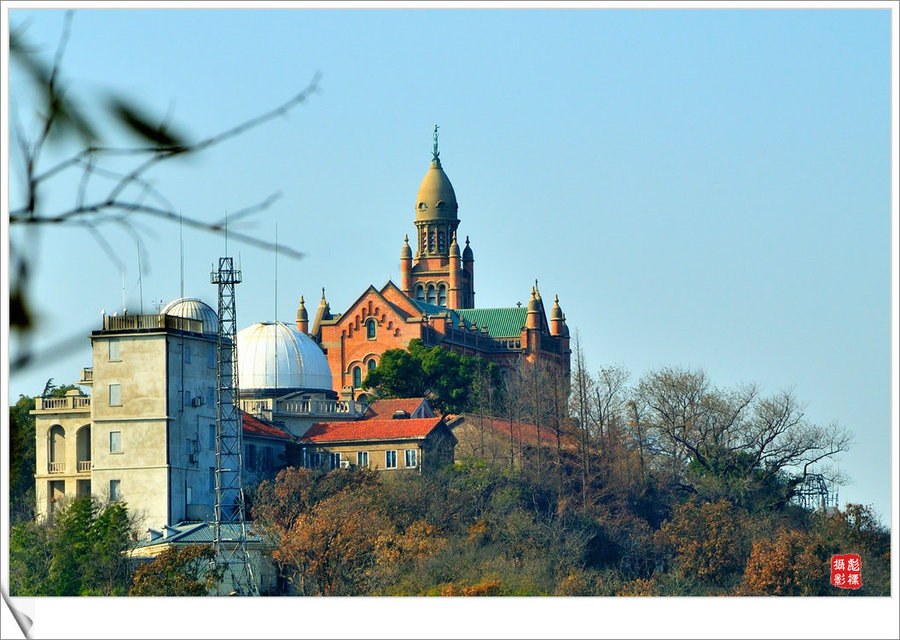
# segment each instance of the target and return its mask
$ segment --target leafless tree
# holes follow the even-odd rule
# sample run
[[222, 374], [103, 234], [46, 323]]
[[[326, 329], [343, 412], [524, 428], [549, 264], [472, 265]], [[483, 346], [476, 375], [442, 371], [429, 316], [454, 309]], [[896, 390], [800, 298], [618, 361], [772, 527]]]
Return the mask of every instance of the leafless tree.
[[[39, 98], [34, 110], [37, 131], [29, 135], [13, 103], [11, 148], [21, 174], [21, 193], [10, 206], [9, 225], [25, 229], [24, 242], [10, 242], [10, 326], [22, 337], [23, 347], [9, 365], [13, 374], [43, 358], [71, 347], [81, 339], [81, 333], [68, 337], [39, 355], [31, 350], [29, 337], [34, 323], [29, 294], [30, 279], [37, 256], [34, 252], [37, 230], [50, 227], [76, 228], [87, 232], [115, 265], [122, 265], [113, 246], [103, 234], [104, 227], [115, 226], [133, 236], [140, 254], [144, 245], [142, 219], [172, 222], [216, 234], [225, 232], [226, 219], [210, 221], [191, 215], [183, 215], [150, 180], [149, 171], [175, 158], [190, 158], [285, 114], [308, 99], [318, 88], [319, 75], [279, 106], [227, 129], [192, 142], [165, 118], [157, 122], [144, 107], [121, 95], [95, 101], [84, 109], [72, 95], [63, 77], [63, 59], [69, 39], [73, 14], [70, 10], [65, 17], [63, 31], [56, 52], [48, 65], [26, 41], [23, 27], [12, 29], [10, 36], [10, 59], [24, 71]], [[46, 195], [55, 188], [54, 180], [70, 172], [79, 172], [78, 186], [68, 203], [58, 208], [48, 205]], [[96, 119], [120, 125], [137, 138], [138, 144], [123, 146], [105, 146]], [[228, 228], [230, 239], [296, 258], [303, 256], [299, 251]], [[267, 209], [280, 197], [277, 192], [229, 214], [228, 225]], [[63, 139], [76, 141], [77, 151], [45, 167], [49, 143]]]

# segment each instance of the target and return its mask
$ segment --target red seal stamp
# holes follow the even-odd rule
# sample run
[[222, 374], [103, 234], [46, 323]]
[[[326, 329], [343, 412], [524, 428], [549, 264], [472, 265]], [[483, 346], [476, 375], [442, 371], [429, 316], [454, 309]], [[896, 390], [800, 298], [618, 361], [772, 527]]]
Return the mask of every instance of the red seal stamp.
[[853, 554], [836, 554], [832, 556], [831, 565], [831, 585], [842, 588], [858, 589], [861, 585], [861, 560], [859, 555]]

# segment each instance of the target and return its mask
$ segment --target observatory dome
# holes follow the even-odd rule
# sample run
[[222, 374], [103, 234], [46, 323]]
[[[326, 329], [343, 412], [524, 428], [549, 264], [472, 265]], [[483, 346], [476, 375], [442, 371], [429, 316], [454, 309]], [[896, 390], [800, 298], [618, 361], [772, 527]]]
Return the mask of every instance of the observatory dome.
[[185, 318], [202, 321], [203, 333], [210, 334], [216, 334], [218, 331], [218, 322], [216, 312], [207, 304], [196, 298], [183, 297], [172, 301], [160, 310], [160, 314]]
[[277, 393], [304, 390], [332, 391], [332, 377], [325, 355], [312, 339], [295, 328], [282, 322], [257, 322], [237, 333], [238, 382], [241, 392], [268, 392], [277, 389]]

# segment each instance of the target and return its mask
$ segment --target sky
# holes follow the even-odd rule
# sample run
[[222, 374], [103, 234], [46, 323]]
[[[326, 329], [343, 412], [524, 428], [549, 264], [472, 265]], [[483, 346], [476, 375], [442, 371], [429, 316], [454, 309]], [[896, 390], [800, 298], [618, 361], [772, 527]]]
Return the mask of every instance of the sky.
[[[422, 9], [78, 10], [63, 59], [62, 76], [74, 98], [90, 109], [111, 92], [127, 96], [195, 140], [218, 133], [281, 104], [321, 73], [318, 90], [300, 107], [194, 157], [166, 162], [146, 174], [183, 216], [211, 222], [279, 193], [273, 206], [232, 228], [275, 242], [305, 253], [299, 261], [233, 241], [227, 247], [241, 262], [244, 280], [237, 290], [238, 327], [275, 318], [292, 323], [300, 294], [313, 314], [324, 286], [332, 311], [341, 312], [369, 286], [399, 280], [399, 254], [404, 235], [413, 233], [415, 194], [430, 163], [433, 125], [440, 125], [440, 158], [459, 198], [460, 237], [468, 236], [475, 255], [475, 305], [490, 308], [526, 303], [535, 278], [545, 301], [557, 294], [573, 335], [577, 330], [591, 370], [619, 363], [632, 371], [632, 382], [660, 367], [702, 368], [719, 388], [755, 382], [766, 395], [791, 388], [814, 423], [841, 425], [854, 433], [854, 445], [838, 462], [849, 483], [839, 489], [839, 501], [872, 504], [887, 524], [891, 519], [892, 423], [892, 252], [891, 16], [890, 10], [637, 10], [589, 9], [521, 10]], [[11, 241], [27, 243], [35, 270], [29, 293], [39, 315], [33, 345], [39, 351], [72, 336], [83, 336], [76, 348], [8, 378], [10, 400], [40, 393], [46, 381], [73, 382], [90, 362], [89, 332], [99, 326], [101, 312], [123, 311], [123, 272], [89, 233], [80, 228], [46, 228], [28, 239], [14, 228]], [[141, 219], [141, 277], [135, 239], [113, 224], [101, 231], [123, 266], [127, 312], [155, 312], [155, 303], [188, 294], [216, 306], [209, 266], [226, 250], [220, 236], [150, 218]], [[49, 60], [63, 32], [62, 10], [11, 10], [9, 18]], [[29, 132], [35, 129], [26, 76], [10, 66], [10, 110]], [[80, 174], [65, 171], [44, 192], [47, 211], [64, 210], [73, 204]], [[48, 167], [73, 149], [63, 143], [41, 159]], [[14, 163], [9, 188], [13, 207], [22, 192]], [[119, 131], [107, 131], [109, 143], [128, 141]], [[21, 344], [10, 335], [12, 356]], [[180, 236], [184, 246], [182, 290]]]

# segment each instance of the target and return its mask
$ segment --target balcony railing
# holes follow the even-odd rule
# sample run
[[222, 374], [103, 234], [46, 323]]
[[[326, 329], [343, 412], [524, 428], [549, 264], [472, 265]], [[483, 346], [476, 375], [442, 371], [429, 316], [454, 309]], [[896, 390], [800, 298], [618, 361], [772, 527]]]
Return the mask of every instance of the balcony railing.
[[91, 472], [91, 460], [81, 460], [77, 462], [77, 472], [80, 473]]
[[36, 398], [36, 410], [76, 410], [89, 409], [91, 405], [91, 396], [66, 396], [61, 398]]
[[66, 473], [66, 462], [48, 462], [48, 473], [54, 474], [57, 473]]
[[80, 383], [87, 384], [93, 382], [93, 368], [81, 368], [81, 376]]
[[147, 315], [103, 316], [103, 330], [108, 331], [162, 329], [173, 329], [198, 333], [203, 333], [202, 321], [175, 316], [153, 314]]

